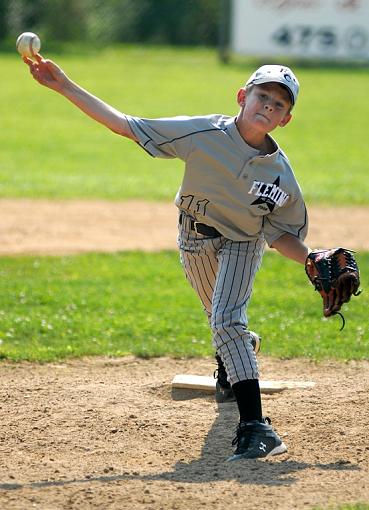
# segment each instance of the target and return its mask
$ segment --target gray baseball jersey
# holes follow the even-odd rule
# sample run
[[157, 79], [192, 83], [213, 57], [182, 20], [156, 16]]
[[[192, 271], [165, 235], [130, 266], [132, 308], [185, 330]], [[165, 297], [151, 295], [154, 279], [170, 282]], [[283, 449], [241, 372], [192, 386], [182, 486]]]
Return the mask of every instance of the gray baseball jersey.
[[[231, 384], [247, 379], [259, 378], [257, 361], [251, 342], [246, 312], [253, 288], [255, 276], [261, 264], [265, 241], [271, 244], [287, 231], [304, 240], [307, 229], [307, 214], [301, 192], [287, 158], [272, 138], [273, 154], [263, 155], [246, 143], [239, 133], [234, 118], [220, 115], [198, 117], [180, 117], [151, 120], [127, 116], [128, 122], [140, 145], [152, 156], [167, 158], [178, 157], [185, 161], [185, 174], [176, 198], [176, 204], [182, 212], [180, 216], [178, 241], [182, 266], [189, 281], [201, 300], [212, 330], [214, 347], [221, 357]], [[223, 235], [213, 238], [193, 230], [193, 219], [212, 227]]]
[[153, 157], [172, 158], [177, 157], [185, 161], [185, 174], [175, 201], [178, 208], [185, 211], [198, 221], [214, 227], [226, 237], [236, 241], [249, 241], [264, 236], [270, 246], [274, 241], [287, 232], [304, 240], [307, 233], [308, 221], [306, 209], [300, 188], [287, 158], [274, 140], [270, 137], [275, 149], [272, 154], [262, 155], [246, 143], [238, 131], [234, 117], [216, 114], [207, 116], [162, 118], [153, 120], [127, 116], [128, 122], [140, 145]]

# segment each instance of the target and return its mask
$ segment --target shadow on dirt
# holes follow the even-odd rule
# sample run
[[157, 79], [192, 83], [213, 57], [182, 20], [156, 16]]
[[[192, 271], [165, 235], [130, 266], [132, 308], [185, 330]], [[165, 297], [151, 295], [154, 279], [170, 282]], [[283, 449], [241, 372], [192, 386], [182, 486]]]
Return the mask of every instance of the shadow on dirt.
[[171, 471], [167, 471], [146, 474], [135, 471], [124, 471], [120, 474], [95, 477], [87, 477], [80, 479], [44, 481], [25, 484], [11, 483], [0, 483], [0, 490], [7, 491], [28, 488], [45, 488], [55, 486], [67, 486], [73, 484], [80, 484], [97, 482], [104, 483], [133, 480], [152, 481], [167, 481], [189, 483], [207, 483], [213, 481], [223, 481], [236, 480], [239, 484], [274, 486], [291, 486], [299, 479], [293, 475], [306, 469], [339, 471], [356, 471], [360, 470], [359, 466], [342, 459], [332, 463], [308, 463], [294, 460], [284, 455], [269, 460], [244, 460], [233, 462], [226, 462], [225, 457], [232, 454], [232, 448], [227, 452], [225, 446], [230, 444], [233, 437], [235, 424], [237, 420], [237, 409], [235, 404], [228, 403], [218, 406], [219, 413], [206, 437], [200, 457], [188, 463], [177, 462]]

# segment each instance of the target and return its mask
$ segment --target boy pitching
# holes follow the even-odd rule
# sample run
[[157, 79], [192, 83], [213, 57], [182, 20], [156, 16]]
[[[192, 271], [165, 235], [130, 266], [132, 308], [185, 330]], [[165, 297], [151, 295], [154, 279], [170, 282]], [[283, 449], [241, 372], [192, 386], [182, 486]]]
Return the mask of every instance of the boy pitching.
[[310, 250], [303, 242], [307, 233], [307, 214], [301, 191], [288, 160], [270, 134], [275, 128], [287, 126], [291, 119], [291, 111], [297, 100], [299, 84], [290, 68], [278, 65], [266, 65], [258, 69], [237, 93], [238, 113], [235, 117], [217, 114], [204, 116], [145, 119], [123, 114], [89, 93], [68, 78], [56, 64], [37, 55], [35, 61], [24, 58], [34, 78], [41, 84], [61, 94], [89, 116], [118, 134], [136, 142], [152, 156], [166, 158], [181, 158], [185, 163], [184, 178], [175, 200], [179, 213], [179, 229], [178, 242], [181, 262], [187, 278], [199, 297], [207, 314], [221, 371], [226, 372], [229, 385], [239, 408], [240, 419], [234, 443], [236, 448], [229, 460], [265, 457], [285, 453], [287, 449], [267, 418], [263, 418], [256, 353], [253, 347], [253, 335], [249, 332], [246, 311], [252, 292], [255, 275], [261, 264], [265, 243], [287, 257], [304, 264]]

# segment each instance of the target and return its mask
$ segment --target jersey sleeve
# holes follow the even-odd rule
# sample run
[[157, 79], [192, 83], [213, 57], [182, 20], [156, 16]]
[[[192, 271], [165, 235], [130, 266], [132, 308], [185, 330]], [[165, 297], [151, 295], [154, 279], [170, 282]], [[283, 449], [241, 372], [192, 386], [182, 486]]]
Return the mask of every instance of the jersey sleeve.
[[193, 119], [189, 117], [179, 117], [152, 119], [148, 119], [129, 116], [126, 116], [127, 120], [132, 131], [138, 140], [138, 144], [153, 157], [168, 158], [179, 158], [185, 161], [191, 149], [191, 136], [196, 129], [193, 125]]
[[276, 210], [276, 211], [264, 217], [264, 223], [263, 228], [264, 236], [269, 246], [276, 240], [286, 233], [289, 233], [297, 237], [303, 241], [306, 237], [308, 230], [308, 216], [305, 204], [301, 195], [300, 195]]

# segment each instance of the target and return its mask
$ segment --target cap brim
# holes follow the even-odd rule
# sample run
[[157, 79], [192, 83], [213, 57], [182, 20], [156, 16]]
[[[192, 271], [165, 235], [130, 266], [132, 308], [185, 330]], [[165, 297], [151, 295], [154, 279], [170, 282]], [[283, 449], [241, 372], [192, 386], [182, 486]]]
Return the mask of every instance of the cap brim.
[[292, 104], [293, 106], [295, 103], [295, 98], [293, 93], [291, 89], [282, 81], [277, 79], [259, 78], [260, 79], [251, 80], [253, 81], [249, 82], [254, 84], [259, 85], [267, 83], [277, 83], [280, 85], [289, 93]]

